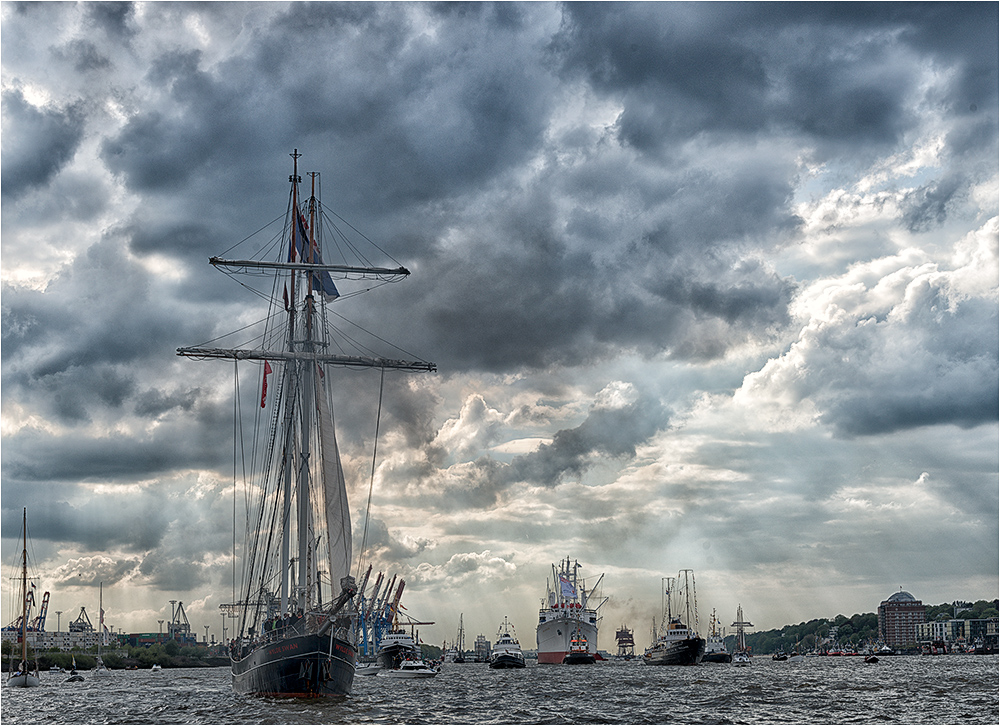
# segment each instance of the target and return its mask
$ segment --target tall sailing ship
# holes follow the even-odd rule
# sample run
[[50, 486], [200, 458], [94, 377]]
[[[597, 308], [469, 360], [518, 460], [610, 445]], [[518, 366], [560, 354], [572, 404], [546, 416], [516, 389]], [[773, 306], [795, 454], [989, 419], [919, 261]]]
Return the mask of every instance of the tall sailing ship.
[[[357, 655], [357, 615], [353, 599], [358, 589], [352, 574], [352, 530], [344, 475], [334, 429], [332, 392], [337, 367], [411, 371], [436, 371], [434, 363], [343, 354], [335, 332], [336, 314], [329, 308], [341, 295], [333, 278], [394, 283], [409, 274], [406, 268], [324, 263], [324, 229], [329, 228], [339, 250], [355, 249], [317, 197], [318, 173], [311, 173], [311, 194], [300, 204], [299, 152], [294, 150], [289, 200], [282, 234], [249, 259], [210, 258], [210, 264], [224, 272], [265, 276], [267, 288], [255, 291], [270, 302], [257, 338], [243, 348], [179, 347], [178, 355], [199, 359], [233, 360], [237, 376], [241, 360], [259, 367], [260, 395], [254, 432], [251, 481], [247, 484], [247, 531], [242, 553], [242, 583], [237, 601], [222, 606], [223, 611], [237, 621], [236, 636], [229, 644], [233, 687], [236, 692], [268, 696], [324, 697], [349, 694], [352, 686]], [[268, 391], [269, 375], [274, 391]]]
[[616, 632], [616, 640], [618, 648], [616, 656], [616, 660], [632, 660], [635, 656], [635, 644], [633, 631], [628, 628], [624, 623]]
[[[40, 681], [37, 659], [32, 667], [28, 660], [27, 639], [29, 612], [29, 607], [33, 602], [33, 597], [28, 585], [26, 508], [23, 508], [23, 543], [20, 578], [20, 593], [19, 604], [21, 608], [21, 614], [17, 626], [20, 631], [19, 637], [20, 647], [20, 661], [15, 671], [12, 663], [8, 671], [7, 687], [39, 687]], [[13, 659], [13, 650], [10, 655]]]
[[599, 609], [607, 599], [597, 603], [595, 593], [603, 577], [603, 573], [593, 588], [588, 590], [579, 575], [580, 564], [567, 558], [557, 566], [553, 564], [551, 586], [548, 581], [546, 597], [540, 610], [536, 635], [539, 664], [562, 664], [568, 657], [575, 662], [593, 661], [597, 657]]

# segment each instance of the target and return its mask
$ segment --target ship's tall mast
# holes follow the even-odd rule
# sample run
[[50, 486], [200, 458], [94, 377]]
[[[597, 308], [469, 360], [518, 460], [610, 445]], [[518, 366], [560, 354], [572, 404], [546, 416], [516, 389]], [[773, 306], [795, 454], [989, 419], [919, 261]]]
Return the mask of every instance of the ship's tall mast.
[[[302, 398], [302, 405], [299, 413], [300, 423], [300, 457], [298, 475], [296, 484], [298, 555], [297, 601], [299, 609], [304, 611], [308, 609], [309, 575], [309, 506], [311, 413], [313, 409], [314, 374], [315, 364], [303, 360], [298, 363]], [[305, 332], [302, 351], [308, 354], [314, 352], [312, 342], [312, 324], [313, 304], [311, 275], [307, 275], [307, 292], [303, 308]], [[297, 216], [293, 221], [293, 244], [297, 243], [295, 237], [298, 233], [299, 212], [297, 162], [297, 157], [295, 163], [295, 178], [293, 182], [293, 214]], [[312, 245], [308, 244], [308, 262], [313, 263]], [[307, 240], [302, 240], [304, 248]]]
[[[294, 400], [292, 393], [295, 364], [290, 363], [284, 367], [283, 375], [284, 405], [284, 421], [283, 425], [284, 439], [283, 455], [284, 461], [284, 480], [282, 490], [282, 512], [281, 521], [282, 533], [280, 566], [281, 570], [281, 613], [287, 612], [289, 602], [291, 509], [294, 463], [294, 429], [293, 422], [295, 413]], [[289, 273], [290, 296], [287, 311], [288, 319], [286, 348], [289, 353], [294, 353], [296, 289], [296, 274], [294, 270]], [[297, 161], [300, 156], [296, 148], [291, 155], [293, 159], [293, 173], [289, 178], [292, 188], [292, 215], [297, 214], [297, 193], [298, 183], [301, 179], [297, 172]], [[293, 218], [291, 228], [289, 259], [292, 259], [296, 249], [297, 219]]]
[[22, 566], [22, 616], [21, 620], [22, 626], [22, 663], [21, 668], [23, 673], [27, 672], [27, 580], [26, 517], [26, 506], [23, 510], [23, 537]]

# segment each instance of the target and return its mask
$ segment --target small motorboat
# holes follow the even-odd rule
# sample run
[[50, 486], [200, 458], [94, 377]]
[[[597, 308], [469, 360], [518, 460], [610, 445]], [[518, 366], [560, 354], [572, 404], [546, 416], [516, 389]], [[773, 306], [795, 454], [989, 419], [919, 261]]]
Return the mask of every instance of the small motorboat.
[[864, 656], [864, 662], [868, 664], [876, 664], [879, 660], [877, 656], [873, 654], [868, 654]]
[[431, 668], [421, 660], [416, 660], [408, 659], [401, 662], [398, 668], [388, 669], [382, 669], [376, 674], [380, 677], [405, 678], [431, 678], [437, 675], [438, 671]]
[[736, 667], [746, 667], [751, 665], [751, 659], [749, 654], [743, 651], [739, 651], [733, 654], [732, 665]]
[[159, 664], [153, 664], [151, 667], [151, 672], [158, 672], [162, 670], [161, 665]]
[[378, 663], [366, 663], [358, 662], [356, 664], [355, 671], [356, 675], [363, 676], [371, 676], [376, 675], [383, 669]]
[[525, 660], [518, 641], [506, 616], [498, 632], [498, 639], [491, 652], [489, 662], [489, 669], [508, 669], [525, 667]]

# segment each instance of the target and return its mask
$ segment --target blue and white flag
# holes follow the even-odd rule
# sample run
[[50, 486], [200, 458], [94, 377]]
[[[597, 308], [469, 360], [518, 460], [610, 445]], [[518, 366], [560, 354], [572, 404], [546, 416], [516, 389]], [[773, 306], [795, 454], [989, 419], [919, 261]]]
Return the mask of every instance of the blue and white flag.
[[568, 579], [565, 575], [559, 575], [562, 597], [567, 598], [575, 599], [576, 595], [576, 590], [572, 583]]

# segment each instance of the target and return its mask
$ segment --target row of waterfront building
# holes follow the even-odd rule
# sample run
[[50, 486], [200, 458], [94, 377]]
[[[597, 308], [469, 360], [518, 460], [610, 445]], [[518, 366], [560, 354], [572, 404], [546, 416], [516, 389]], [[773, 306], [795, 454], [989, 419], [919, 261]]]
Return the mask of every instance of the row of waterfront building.
[[928, 621], [926, 617], [926, 606], [907, 591], [900, 590], [881, 602], [878, 609], [878, 624], [880, 639], [888, 646], [895, 649], [942, 648], [939, 652], [948, 652], [954, 647], [967, 648], [972, 647], [996, 654], [998, 643], [998, 618], [954, 619]]

